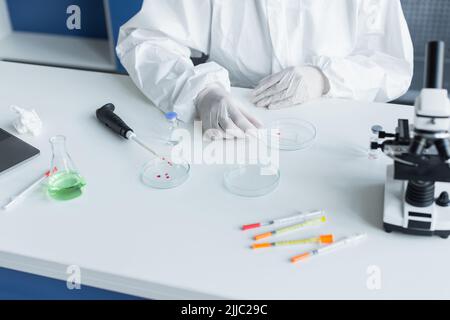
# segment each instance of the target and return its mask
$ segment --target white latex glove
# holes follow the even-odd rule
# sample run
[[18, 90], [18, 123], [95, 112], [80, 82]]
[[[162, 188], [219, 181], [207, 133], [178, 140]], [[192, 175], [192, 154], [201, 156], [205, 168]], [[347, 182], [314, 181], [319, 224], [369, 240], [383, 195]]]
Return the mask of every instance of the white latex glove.
[[244, 138], [246, 130], [255, 130], [262, 127], [261, 122], [250, 114], [240, 106], [238, 101], [227, 91], [221, 85], [211, 85], [199, 93], [195, 101], [196, 109], [202, 123], [203, 129], [211, 139], [217, 139], [224, 138], [228, 139], [235, 138]]
[[253, 102], [258, 107], [266, 107], [269, 109], [280, 109], [303, 103], [320, 97], [327, 91], [328, 81], [321, 71], [315, 67], [307, 66], [291, 67], [262, 79], [253, 92]]

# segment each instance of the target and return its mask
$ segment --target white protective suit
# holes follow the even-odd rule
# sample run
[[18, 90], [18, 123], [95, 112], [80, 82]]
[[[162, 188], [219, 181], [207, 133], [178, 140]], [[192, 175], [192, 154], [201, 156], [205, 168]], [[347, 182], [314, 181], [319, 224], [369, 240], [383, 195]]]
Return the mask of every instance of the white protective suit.
[[[411, 82], [413, 70], [413, 46], [399, 0], [149, 0], [145, 0], [141, 11], [121, 28], [117, 48], [118, 56], [135, 83], [150, 100], [163, 111], [176, 111], [182, 121], [191, 121], [195, 114], [194, 101], [199, 92], [212, 83], [219, 82], [227, 89], [232, 85], [242, 87], [255, 87], [262, 78], [291, 66], [311, 65], [319, 68], [329, 81], [328, 97], [384, 102], [392, 100], [406, 92]], [[190, 59], [191, 54], [200, 52], [210, 56], [208, 62], [195, 67]]]

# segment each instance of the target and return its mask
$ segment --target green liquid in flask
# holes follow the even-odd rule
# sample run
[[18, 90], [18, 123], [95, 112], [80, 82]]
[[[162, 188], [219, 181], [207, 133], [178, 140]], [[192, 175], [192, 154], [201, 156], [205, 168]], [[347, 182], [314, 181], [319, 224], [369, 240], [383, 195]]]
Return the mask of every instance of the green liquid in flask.
[[85, 180], [76, 172], [63, 172], [59, 173], [55, 173], [49, 177], [48, 186], [48, 193], [53, 199], [58, 200], [70, 200], [81, 196], [83, 192], [83, 188], [86, 184]]

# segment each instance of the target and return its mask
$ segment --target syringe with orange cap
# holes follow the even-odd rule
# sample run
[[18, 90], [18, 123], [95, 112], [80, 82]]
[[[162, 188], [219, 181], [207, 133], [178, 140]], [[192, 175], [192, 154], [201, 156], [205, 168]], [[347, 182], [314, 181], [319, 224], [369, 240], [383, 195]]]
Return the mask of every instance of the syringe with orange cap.
[[251, 246], [254, 249], [258, 249], [271, 247], [276, 246], [289, 246], [294, 245], [309, 244], [314, 243], [325, 244], [329, 244], [333, 242], [333, 236], [332, 234], [328, 234], [326, 235], [322, 235], [314, 237], [303, 239], [291, 240], [281, 241], [269, 243], [256, 243]]
[[256, 241], [273, 236], [287, 233], [292, 232], [305, 227], [316, 226], [326, 222], [326, 216], [322, 215], [296, 224], [271, 231], [260, 234], [258, 234], [253, 237]]
[[367, 234], [355, 234], [357, 235], [350, 236], [329, 245], [304, 253], [291, 258], [291, 262], [294, 263], [298, 262], [298, 261], [307, 259], [311, 257], [321, 255], [327, 253], [333, 252], [339, 249], [354, 245], [358, 243], [367, 238]]

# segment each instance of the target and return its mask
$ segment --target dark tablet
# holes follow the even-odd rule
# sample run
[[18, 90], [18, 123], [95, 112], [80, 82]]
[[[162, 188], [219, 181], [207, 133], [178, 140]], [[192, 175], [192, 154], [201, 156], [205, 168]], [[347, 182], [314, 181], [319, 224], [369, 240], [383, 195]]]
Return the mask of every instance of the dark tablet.
[[40, 151], [32, 146], [28, 144], [23, 141], [0, 128], [0, 173], [4, 172], [17, 166], [39, 155]]

